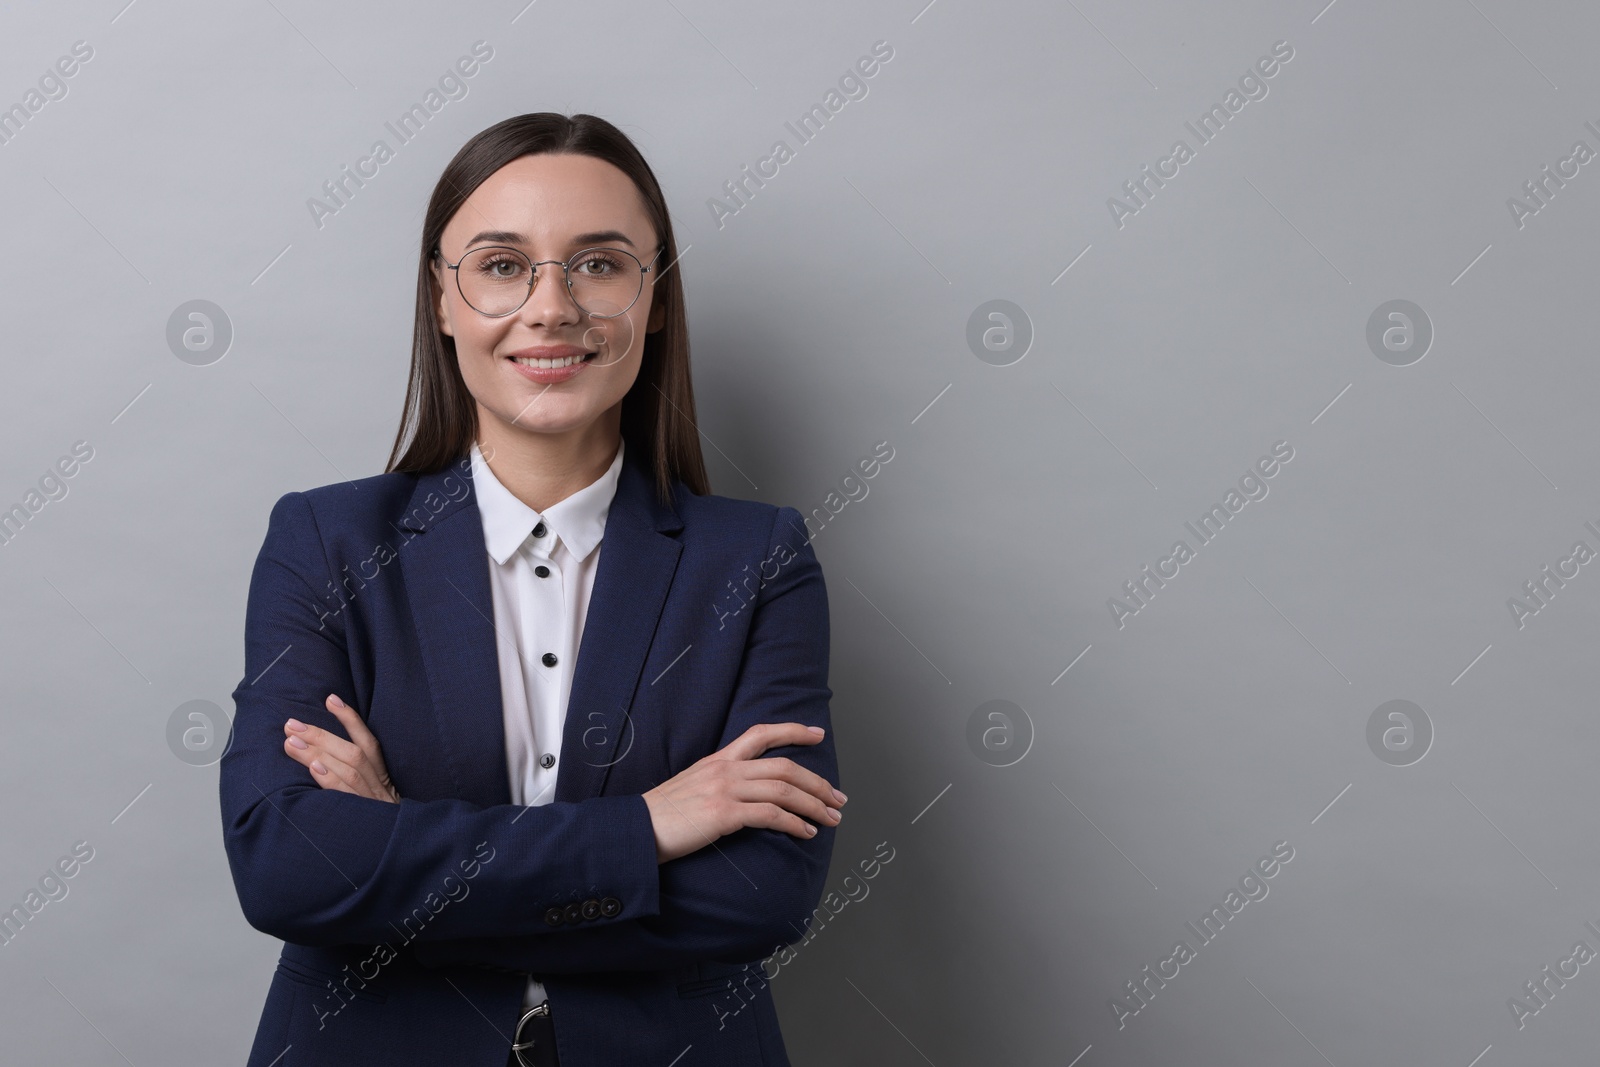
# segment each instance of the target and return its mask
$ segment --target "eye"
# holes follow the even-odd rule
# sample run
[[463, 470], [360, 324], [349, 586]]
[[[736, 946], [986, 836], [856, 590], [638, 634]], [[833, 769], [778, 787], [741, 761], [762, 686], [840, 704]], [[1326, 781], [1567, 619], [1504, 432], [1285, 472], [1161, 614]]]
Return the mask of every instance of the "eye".
[[577, 273], [581, 273], [594, 277], [605, 277], [619, 271], [622, 266], [621, 261], [613, 255], [605, 252], [590, 252], [573, 270]]
[[500, 255], [481, 261], [478, 265], [479, 272], [496, 280], [512, 279], [525, 271], [525, 265], [513, 256]]

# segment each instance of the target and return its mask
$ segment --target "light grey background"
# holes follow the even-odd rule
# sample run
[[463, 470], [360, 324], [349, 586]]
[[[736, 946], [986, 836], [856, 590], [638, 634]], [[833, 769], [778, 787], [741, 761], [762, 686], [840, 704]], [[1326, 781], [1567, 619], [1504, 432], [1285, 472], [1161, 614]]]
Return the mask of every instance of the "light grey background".
[[[815, 540], [832, 600], [834, 715], [848, 805], [829, 887], [886, 840], [896, 857], [773, 981], [796, 1064], [1542, 1064], [1590, 1058], [1600, 1033], [1600, 965], [1585, 966], [1520, 1030], [1507, 1002], [1600, 924], [1594, 793], [1600, 566], [1584, 567], [1520, 630], [1506, 601], [1600, 524], [1592, 261], [1600, 238], [1600, 163], [1590, 163], [1520, 228], [1506, 202], [1581, 139], [1600, 151], [1600, 13], [1580, 3], [1468, 0], [1181, 3], [734, 3], [218, 4], [111, 1], [8, 8], [0, 35], [0, 105], [16, 101], [78, 39], [95, 55], [0, 153], [6, 355], [0, 410], [0, 505], [10, 507], [79, 439], [95, 456], [0, 554], [5, 703], [0, 900], [7, 908], [80, 839], [95, 856], [0, 955], [0, 1028], [14, 1062], [197, 1064], [243, 1062], [279, 947], [243, 922], [221, 848], [215, 768], [186, 766], [167, 745], [168, 718], [191, 699], [232, 707], [249, 570], [279, 494], [382, 471], [403, 397], [419, 218], [443, 163], [478, 129], [527, 110], [592, 111], [634, 136], [664, 184], [679, 229], [706, 455], [717, 492], [816, 509], [879, 440], [896, 454]], [[305, 204], [481, 39], [494, 58], [321, 229]], [[1122, 629], [1107, 605], [1280, 440], [1295, 458]], [[1120, 229], [1107, 204], [1281, 40], [1295, 56]], [[1110, 1005], [1280, 840], [1295, 858], [1125, 1026]], [[172, 311], [193, 298], [220, 304], [236, 332], [225, 358], [201, 368], [176, 359], [164, 337]], [[1367, 317], [1393, 298], [1420, 304], [1436, 333], [1423, 360], [1397, 368], [1368, 349]], [[1367, 719], [1394, 698], [1419, 704], [1436, 734], [1421, 762], [1392, 767], [1368, 749]], [[1020, 305], [1036, 337], [1020, 362], [994, 367], [967, 346], [968, 317], [994, 298]], [[1021, 706], [1034, 735], [1020, 763], [991, 767], [966, 740], [974, 710], [994, 699]], [[881, 39], [895, 54], [809, 145], [785, 130]], [[720, 228], [706, 202], [782, 138], [796, 157]]]

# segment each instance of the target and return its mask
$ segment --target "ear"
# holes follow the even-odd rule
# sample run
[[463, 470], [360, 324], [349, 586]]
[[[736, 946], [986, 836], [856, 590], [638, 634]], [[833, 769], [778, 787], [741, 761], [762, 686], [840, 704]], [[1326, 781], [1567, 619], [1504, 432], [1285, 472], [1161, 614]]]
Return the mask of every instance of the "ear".
[[647, 321], [646, 333], [652, 333], [657, 332], [665, 326], [665, 306], [663, 302], [654, 299], [654, 295], [652, 291], [652, 304]]
[[430, 287], [435, 306], [436, 316], [441, 332], [447, 336], [454, 336], [449, 307], [446, 297], [445, 280], [441, 277], [445, 272], [442, 257], [436, 255], [430, 261]]

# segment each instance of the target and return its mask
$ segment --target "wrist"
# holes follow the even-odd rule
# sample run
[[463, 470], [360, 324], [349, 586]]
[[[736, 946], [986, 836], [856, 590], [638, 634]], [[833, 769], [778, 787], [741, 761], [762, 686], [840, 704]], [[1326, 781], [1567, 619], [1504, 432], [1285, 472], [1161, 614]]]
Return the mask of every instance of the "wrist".
[[658, 805], [660, 796], [659, 786], [646, 791], [642, 795], [646, 808], [652, 836], [657, 866], [667, 861], [667, 857], [658, 823], [659, 819]]

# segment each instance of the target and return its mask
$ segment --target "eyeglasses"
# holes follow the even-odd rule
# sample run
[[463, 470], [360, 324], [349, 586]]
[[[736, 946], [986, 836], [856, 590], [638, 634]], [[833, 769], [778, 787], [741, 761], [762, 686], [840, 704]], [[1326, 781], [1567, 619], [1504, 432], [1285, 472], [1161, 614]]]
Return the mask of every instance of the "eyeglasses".
[[576, 306], [589, 317], [605, 319], [618, 317], [631, 308], [641, 294], [645, 278], [664, 249], [663, 244], [647, 266], [631, 253], [617, 248], [599, 247], [580, 250], [564, 263], [554, 260], [535, 263], [517, 249], [506, 246], [484, 246], [467, 252], [457, 264], [449, 264], [436, 247], [433, 254], [456, 273], [457, 287], [464, 301], [477, 312], [490, 317], [502, 317], [515, 313], [526, 303], [539, 279], [537, 267], [553, 263], [562, 267], [567, 290]]

